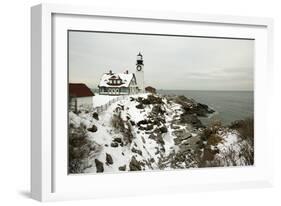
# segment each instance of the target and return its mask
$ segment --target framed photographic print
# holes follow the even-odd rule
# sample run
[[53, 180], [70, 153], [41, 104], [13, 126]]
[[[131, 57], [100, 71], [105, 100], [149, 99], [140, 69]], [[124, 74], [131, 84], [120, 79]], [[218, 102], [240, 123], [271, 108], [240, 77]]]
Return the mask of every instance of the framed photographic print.
[[162, 13], [142, 11], [127, 11], [44, 4], [32, 8], [32, 133], [32, 176], [31, 189], [32, 197], [41, 201], [121, 196], [126, 195], [196, 191], [219, 189], [272, 186], [272, 144], [273, 138], [267, 121], [272, 73], [272, 20], [265, 18], [200, 15], [180, 13]]

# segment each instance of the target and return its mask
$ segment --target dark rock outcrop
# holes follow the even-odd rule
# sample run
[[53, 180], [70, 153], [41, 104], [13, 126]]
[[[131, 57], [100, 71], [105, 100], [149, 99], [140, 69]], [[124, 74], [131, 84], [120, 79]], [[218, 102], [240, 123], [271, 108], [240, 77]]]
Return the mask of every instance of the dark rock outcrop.
[[147, 124], [151, 124], [152, 122], [153, 121], [149, 120], [145, 119], [147, 120], [142, 120], [137, 123], [137, 126], [139, 126]]
[[137, 107], [135, 108], [140, 109], [144, 109], [144, 105], [141, 103], [135, 106]]
[[131, 150], [131, 151], [140, 155], [141, 157], [142, 155], [142, 151], [134, 148], [134, 146]]
[[207, 106], [209, 105], [206, 105], [201, 103], [197, 103], [195, 100], [186, 98], [185, 96], [177, 96], [175, 97], [170, 97], [170, 100], [174, 100], [177, 103], [181, 105], [184, 111], [180, 118], [182, 123], [186, 123], [191, 124], [196, 128], [199, 128], [204, 127], [204, 126], [200, 120], [199, 121], [198, 117], [206, 117], [210, 114], [216, 112]]
[[159, 144], [164, 145], [165, 143], [162, 137], [161, 133], [152, 133], [149, 137], [149, 138], [154, 140]]
[[197, 128], [201, 128], [205, 127], [199, 119], [196, 114], [192, 114], [184, 113], [182, 114], [181, 114], [180, 118], [180, 122], [183, 123], [191, 124], [193, 127]]
[[140, 131], [141, 130], [145, 130], [148, 131], [153, 129], [154, 128], [153, 124], [148, 124], [144, 126], [139, 126]]
[[115, 138], [114, 137], [113, 142], [122, 143], [122, 139], [120, 138]]
[[126, 169], [126, 165], [122, 166], [121, 165], [118, 169], [121, 171], [125, 171]]
[[133, 120], [130, 120], [130, 124], [133, 126], [137, 125], [136, 124]]
[[113, 160], [111, 155], [107, 153], [106, 154], [106, 163], [111, 164], [113, 164]]
[[111, 147], [118, 147], [118, 143], [114, 142], [112, 142], [111, 145]]
[[163, 104], [162, 98], [158, 96], [154, 95], [148, 95], [147, 98], [145, 98], [139, 97], [137, 100], [138, 102], [145, 105], [152, 104]]
[[138, 161], [137, 161], [135, 157], [133, 156], [131, 160], [129, 165], [130, 171], [141, 171], [142, 170], [141, 165], [142, 164]]
[[97, 120], [99, 120], [99, 117], [97, 112], [94, 112], [92, 115], [93, 118]]
[[96, 132], [98, 130], [96, 126], [94, 125], [91, 126], [93, 127], [86, 129], [91, 132]]
[[160, 132], [163, 133], [167, 133], [168, 131], [167, 127], [165, 126], [163, 126], [159, 128]]
[[103, 163], [97, 159], [95, 159], [95, 163], [97, 171], [96, 169], [97, 174], [98, 173], [100, 173], [104, 172], [104, 170]]
[[163, 115], [165, 112], [164, 108], [163, 110], [160, 104], [156, 104], [158, 105], [154, 105], [152, 109], [152, 113], [158, 115], [159, 114]]

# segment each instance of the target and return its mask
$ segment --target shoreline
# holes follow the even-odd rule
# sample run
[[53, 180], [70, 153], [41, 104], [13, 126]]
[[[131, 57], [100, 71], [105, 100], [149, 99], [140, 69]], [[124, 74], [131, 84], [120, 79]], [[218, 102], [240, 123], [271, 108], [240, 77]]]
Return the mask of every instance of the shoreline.
[[[208, 106], [212, 109], [218, 112], [210, 116], [209, 119], [214, 117], [220, 119], [224, 125], [228, 125], [232, 122], [237, 120], [241, 120], [250, 117], [254, 116], [254, 91], [230, 91], [224, 90], [220, 91], [188, 90], [157, 90], [162, 95], [183, 95], [188, 98], [191, 98], [198, 102], [209, 105]], [[205, 123], [208, 122], [208, 119], [202, 118]]]

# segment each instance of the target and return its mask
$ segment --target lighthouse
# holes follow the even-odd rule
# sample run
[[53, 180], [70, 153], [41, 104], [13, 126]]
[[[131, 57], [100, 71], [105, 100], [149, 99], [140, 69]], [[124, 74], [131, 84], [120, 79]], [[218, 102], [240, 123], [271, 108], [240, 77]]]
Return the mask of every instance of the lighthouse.
[[136, 74], [135, 72], [138, 87], [140, 90], [140, 92], [144, 92], [144, 70], [143, 57], [141, 53], [139, 52], [138, 56], [137, 54], [136, 69]]

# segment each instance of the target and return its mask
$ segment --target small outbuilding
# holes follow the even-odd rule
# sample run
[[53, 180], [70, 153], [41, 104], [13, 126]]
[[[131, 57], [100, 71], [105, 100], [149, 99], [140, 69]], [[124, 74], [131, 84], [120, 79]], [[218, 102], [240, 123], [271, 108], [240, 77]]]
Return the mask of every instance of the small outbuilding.
[[81, 108], [91, 108], [93, 104], [93, 98], [94, 94], [91, 90], [91, 89], [86, 86], [85, 84], [81, 83], [70, 83], [69, 86], [69, 98], [70, 110], [78, 112], [77, 111]]
[[156, 94], [156, 89], [154, 87], [148, 86], [146, 87], [145, 88], [145, 92], [150, 93]]

